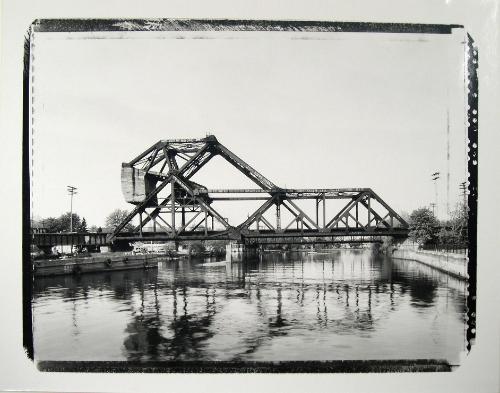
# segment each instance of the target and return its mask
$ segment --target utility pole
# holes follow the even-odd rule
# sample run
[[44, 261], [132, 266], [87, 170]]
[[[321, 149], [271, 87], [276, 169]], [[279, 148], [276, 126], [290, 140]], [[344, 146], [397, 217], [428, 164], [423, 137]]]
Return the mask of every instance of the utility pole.
[[[451, 218], [450, 217], [450, 207], [449, 203], [450, 197], [450, 128], [449, 113], [449, 109], [447, 109], [447, 163], [446, 184], [446, 209], [447, 219]], [[449, 102], [449, 99], [447, 99], [447, 102]]]
[[434, 203], [430, 203], [430, 204], [432, 211], [433, 215], [435, 215], [435, 210], [436, 204]]
[[440, 172], [436, 172], [431, 175], [431, 176], [434, 183], [435, 191], [435, 215], [437, 219], [438, 213], [438, 196], [437, 181], [440, 177]]
[[467, 243], [468, 233], [468, 207], [466, 202], [467, 190], [467, 182], [463, 181], [465, 182], [460, 183], [459, 187], [462, 192], [463, 198], [463, 224], [464, 230], [463, 234], [460, 235], [465, 237], [465, 243]]
[[67, 186], [67, 190], [69, 195], [70, 195], [70, 232], [73, 232], [73, 226], [72, 207], [73, 197], [76, 193], [77, 195], [77, 187], [71, 186]]
[[467, 215], [467, 203], [466, 199], [467, 193], [467, 182], [461, 182], [459, 186], [460, 190], [462, 191], [463, 201], [464, 219]]

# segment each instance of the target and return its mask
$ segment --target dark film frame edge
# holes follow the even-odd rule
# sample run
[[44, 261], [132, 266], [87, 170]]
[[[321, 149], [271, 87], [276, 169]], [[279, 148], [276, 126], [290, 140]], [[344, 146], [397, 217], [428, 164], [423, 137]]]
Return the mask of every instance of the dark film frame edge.
[[[38, 19], [33, 21], [27, 30], [24, 42], [23, 72], [22, 191], [22, 243], [23, 345], [28, 358], [34, 362], [32, 312], [31, 303], [33, 292], [33, 277], [30, 252], [31, 247], [30, 222], [31, 207], [30, 160], [29, 143], [30, 133], [29, 114], [31, 42], [34, 32], [138, 31], [149, 31], [146, 24], [152, 21], [159, 23], [157, 31], [292, 31], [391, 33], [410, 34], [420, 33], [435, 34], [451, 34], [453, 29], [464, 29], [464, 25], [454, 24], [427, 24], [313, 21], [202, 19]], [[469, 353], [476, 336], [477, 222], [478, 175], [478, 50], [471, 35], [467, 33], [467, 82], [468, 152], [469, 193], [468, 198], [468, 270], [467, 321], [467, 350]], [[179, 366], [165, 363], [151, 367], [145, 364], [141, 367], [147, 372], [339, 372], [388, 372], [405, 370], [393, 370], [394, 364], [381, 368], [364, 366], [362, 362], [343, 361], [339, 362], [313, 362], [281, 362], [277, 365], [265, 362], [257, 363], [247, 366], [232, 362], [234, 368], [211, 362]], [[39, 362], [37, 367], [41, 371], [138, 372], [137, 365], [124, 366], [122, 362], [89, 362], [81, 361], [61, 362], [46, 361]], [[116, 24], [132, 23], [132, 28], [126, 29]], [[432, 359], [423, 361], [433, 363]]]

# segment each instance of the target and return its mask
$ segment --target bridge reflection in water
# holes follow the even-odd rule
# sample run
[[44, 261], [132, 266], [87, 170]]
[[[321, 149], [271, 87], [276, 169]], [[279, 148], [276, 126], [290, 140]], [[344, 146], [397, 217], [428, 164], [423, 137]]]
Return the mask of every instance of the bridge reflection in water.
[[456, 365], [460, 352], [464, 350], [465, 283], [417, 263], [393, 260], [388, 257], [361, 251], [336, 251], [324, 254], [272, 253], [239, 262], [185, 260], [161, 263], [158, 270], [120, 272], [36, 279], [33, 304], [35, 357], [40, 360], [274, 360], [401, 359], [446, 359]]

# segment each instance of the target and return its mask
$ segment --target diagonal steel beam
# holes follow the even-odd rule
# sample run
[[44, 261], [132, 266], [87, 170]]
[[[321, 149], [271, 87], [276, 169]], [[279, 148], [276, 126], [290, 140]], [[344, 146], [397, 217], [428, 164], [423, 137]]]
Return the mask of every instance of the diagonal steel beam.
[[255, 220], [258, 216], [263, 214], [264, 213], [274, 204], [276, 200], [276, 196], [272, 196], [266, 201], [255, 211], [242, 223], [238, 226], [239, 229], [248, 228]]
[[347, 213], [355, 222], [360, 227], [366, 230], [365, 226], [355, 217], [350, 213], [350, 209]]
[[[390, 227], [390, 224], [383, 220], [381, 216], [365, 201], [361, 201], [360, 203], [364, 205], [368, 210], [370, 212], [374, 215], [374, 218], [382, 222], [383, 222], [386, 227]], [[368, 224], [368, 228], [370, 224], [373, 219], [370, 219]], [[378, 227], [378, 224], [377, 225]]]
[[144, 170], [148, 171], [155, 165], [160, 161], [155, 162], [156, 160], [157, 155], [158, 155], [159, 150], [157, 147], [157, 149], [153, 151], [152, 155], [150, 156], [148, 160], [149, 160], [149, 164], [148, 164], [146, 169]]
[[214, 217], [227, 229], [229, 226], [222, 216], [218, 212], [205, 202], [202, 198], [195, 196], [193, 190], [182, 180], [178, 177], [174, 175], [172, 177], [176, 183], [180, 185], [183, 189], [195, 199], [198, 204], [205, 212]]
[[261, 215], [259, 218], [269, 229], [274, 231], [275, 229], [272, 225], [265, 217]]
[[[169, 229], [166, 227], [165, 227], [153, 218], [151, 218], [155, 224], [157, 224], [161, 227], [167, 232], [169, 232]], [[156, 217], [158, 218], [170, 228], [170, 232], [172, 228], [165, 220], [163, 220], [160, 216]], [[150, 215], [147, 211], [146, 208], [143, 212], [148, 216], [150, 217]], [[140, 228], [142, 229], [144, 226], [144, 225]]]
[[180, 233], [186, 229], [202, 212], [202, 210], [200, 210], [184, 225], [178, 230], [178, 233]]
[[319, 230], [320, 229], [318, 225], [301, 209], [293, 202], [291, 200], [287, 199], [285, 200], [289, 203], [297, 210], [301, 213], [303, 217], [307, 219], [315, 228]]
[[263, 175], [256, 170], [220, 143], [216, 143], [213, 148], [225, 159], [237, 169], [263, 189], [268, 190], [275, 189], [278, 187]]
[[[381, 220], [377, 222], [376, 227], [378, 227], [381, 222], [384, 223], [385, 223], [386, 218], [390, 217], [390, 212], [388, 212]], [[388, 222], [388, 227], [392, 227], [391, 226]]]
[[366, 192], [362, 192], [359, 194], [350, 201], [335, 215], [333, 219], [329, 221], [326, 225], [326, 228], [330, 228], [333, 227], [340, 221], [341, 217], [343, 217], [345, 213], [349, 211], [366, 196]]
[[389, 211], [393, 217], [397, 219], [404, 228], [408, 228], [409, 226], [407, 222], [399, 215], [383, 200], [372, 190], [370, 188], [370, 193], [371, 193], [374, 199], [387, 209], [388, 213]]
[[300, 222], [304, 224], [308, 229], [312, 229], [307, 222], [304, 221], [304, 213], [298, 209], [299, 211], [299, 213], [293, 211], [293, 209], [286, 204], [284, 199], [282, 203], [282, 205], [296, 218], [284, 229], [286, 230], [294, 222]]
[[150, 147], [140, 154], [133, 159], [127, 164], [131, 166], [132, 166], [145, 157], [158, 147], [158, 143], [156, 143]]
[[[197, 171], [211, 159], [213, 155], [209, 150], [208, 144], [204, 144], [190, 159], [181, 166], [177, 173], [178, 176], [185, 175], [185, 178], [188, 179], [194, 175]], [[160, 203], [156, 209], [151, 212], [151, 217], [156, 217], [160, 212], [162, 207], [165, 207], [169, 202], [172, 195], [170, 194]], [[151, 219], [147, 217], [144, 224], [147, 224]], [[175, 164], [171, 163], [172, 167], [178, 165], [174, 159]], [[205, 158], [199, 162], [200, 157], [205, 156]], [[205, 155], [209, 152], [208, 159]], [[192, 171], [188, 174], [185, 173], [190, 170]]]

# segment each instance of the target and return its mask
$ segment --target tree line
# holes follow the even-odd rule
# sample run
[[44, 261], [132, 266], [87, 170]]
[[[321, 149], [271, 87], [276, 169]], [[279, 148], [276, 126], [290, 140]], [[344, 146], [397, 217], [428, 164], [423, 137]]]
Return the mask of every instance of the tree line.
[[[43, 228], [44, 232], [53, 233], [70, 232], [70, 231], [82, 233], [95, 232], [99, 232], [113, 230], [122, 222], [129, 213], [127, 210], [119, 209], [115, 209], [105, 218], [105, 228], [99, 227], [95, 225], [88, 227], [85, 217], [81, 217], [76, 213], [67, 212], [58, 217], [52, 217], [44, 218], [33, 223], [33, 225]], [[131, 231], [134, 227], [130, 222], [125, 226], [124, 231]]]
[[432, 211], [427, 208], [420, 208], [413, 211], [409, 217], [409, 238], [418, 244], [422, 247], [431, 246], [455, 248], [466, 248], [468, 235], [467, 228], [468, 215], [467, 208], [463, 203], [458, 203], [449, 220], [438, 220]]

